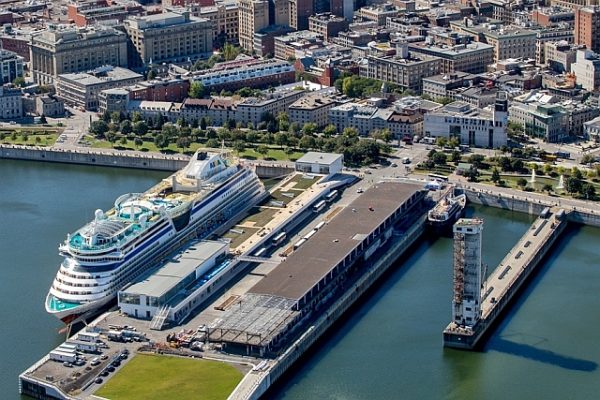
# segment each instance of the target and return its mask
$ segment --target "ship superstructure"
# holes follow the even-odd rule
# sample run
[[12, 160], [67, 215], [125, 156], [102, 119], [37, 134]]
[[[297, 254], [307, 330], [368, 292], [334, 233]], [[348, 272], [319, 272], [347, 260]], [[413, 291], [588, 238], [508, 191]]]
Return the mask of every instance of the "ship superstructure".
[[253, 169], [234, 163], [222, 154], [197, 152], [185, 168], [166, 179], [144, 193], [131, 193], [120, 196], [109, 211], [96, 210], [94, 219], [74, 233], [67, 235], [66, 241], [59, 246], [60, 254], [65, 257], [59, 269], [46, 299], [46, 310], [68, 324], [90, 317], [102, 307], [115, 299], [118, 290], [143, 273], [156, 266], [156, 262], [192, 238], [203, 238], [236, 214], [259, 201], [266, 191]]

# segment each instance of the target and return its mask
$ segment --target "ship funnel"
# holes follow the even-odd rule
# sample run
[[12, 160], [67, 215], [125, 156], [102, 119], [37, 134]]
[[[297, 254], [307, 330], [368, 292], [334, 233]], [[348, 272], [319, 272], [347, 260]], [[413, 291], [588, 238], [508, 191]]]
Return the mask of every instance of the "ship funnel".
[[97, 209], [95, 212], [95, 220], [97, 221], [103, 218], [104, 215], [102, 210], [101, 209]]

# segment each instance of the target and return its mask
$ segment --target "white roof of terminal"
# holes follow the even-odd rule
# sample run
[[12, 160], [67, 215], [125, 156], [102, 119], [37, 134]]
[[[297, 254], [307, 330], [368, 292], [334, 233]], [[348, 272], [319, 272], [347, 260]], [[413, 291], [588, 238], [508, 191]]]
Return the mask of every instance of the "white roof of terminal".
[[196, 269], [213, 256], [223, 250], [229, 244], [216, 241], [202, 241], [191, 244], [183, 253], [178, 253], [151, 275], [140, 279], [140, 280], [121, 291], [127, 293], [144, 295], [152, 297], [159, 297], [163, 295], [178, 284], [183, 279], [193, 273]]
[[306, 153], [306, 154], [296, 161], [296, 163], [324, 164], [329, 165], [333, 163], [343, 156], [341, 154], [331, 153], [311, 152]]

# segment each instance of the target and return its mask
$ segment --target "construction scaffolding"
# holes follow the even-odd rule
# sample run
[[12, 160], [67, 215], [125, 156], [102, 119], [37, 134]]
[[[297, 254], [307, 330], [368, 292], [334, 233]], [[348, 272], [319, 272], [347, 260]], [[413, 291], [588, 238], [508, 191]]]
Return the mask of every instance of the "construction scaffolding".
[[247, 293], [228, 309], [222, 319], [218, 320], [210, 329], [209, 341], [253, 346], [268, 349], [280, 336], [286, 332], [286, 328], [293, 323], [300, 313], [291, 309], [297, 301], [282, 297], [270, 295], [266, 295]]
[[453, 300], [456, 304], [461, 303], [463, 299], [464, 287], [465, 246], [465, 234], [454, 232], [454, 239], [453, 264], [454, 270], [453, 278], [454, 296]]

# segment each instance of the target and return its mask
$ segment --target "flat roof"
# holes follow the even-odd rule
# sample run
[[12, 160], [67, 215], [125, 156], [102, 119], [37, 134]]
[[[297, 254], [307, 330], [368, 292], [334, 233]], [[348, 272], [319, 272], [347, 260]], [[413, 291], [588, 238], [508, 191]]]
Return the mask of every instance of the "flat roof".
[[333, 153], [312, 152], [308, 152], [295, 162], [297, 163], [323, 164], [328, 165], [333, 163], [343, 156], [341, 154]]
[[414, 194], [423, 188], [417, 185], [393, 182], [382, 182], [369, 189], [346, 207], [333, 219], [316, 233], [312, 238], [280, 264], [263, 279], [250, 289], [249, 293], [270, 295], [299, 300], [339, 263], [361, 243], [363, 239], [376, 229], [386, 219]]
[[210, 258], [224, 249], [229, 244], [216, 241], [202, 241], [189, 245], [182, 253], [178, 253], [156, 271], [150, 275], [145, 277], [122, 291], [127, 293], [138, 294], [154, 297], [159, 297], [163, 295], [178, 284], [183, 279], [193, 273], [196, 269]]

